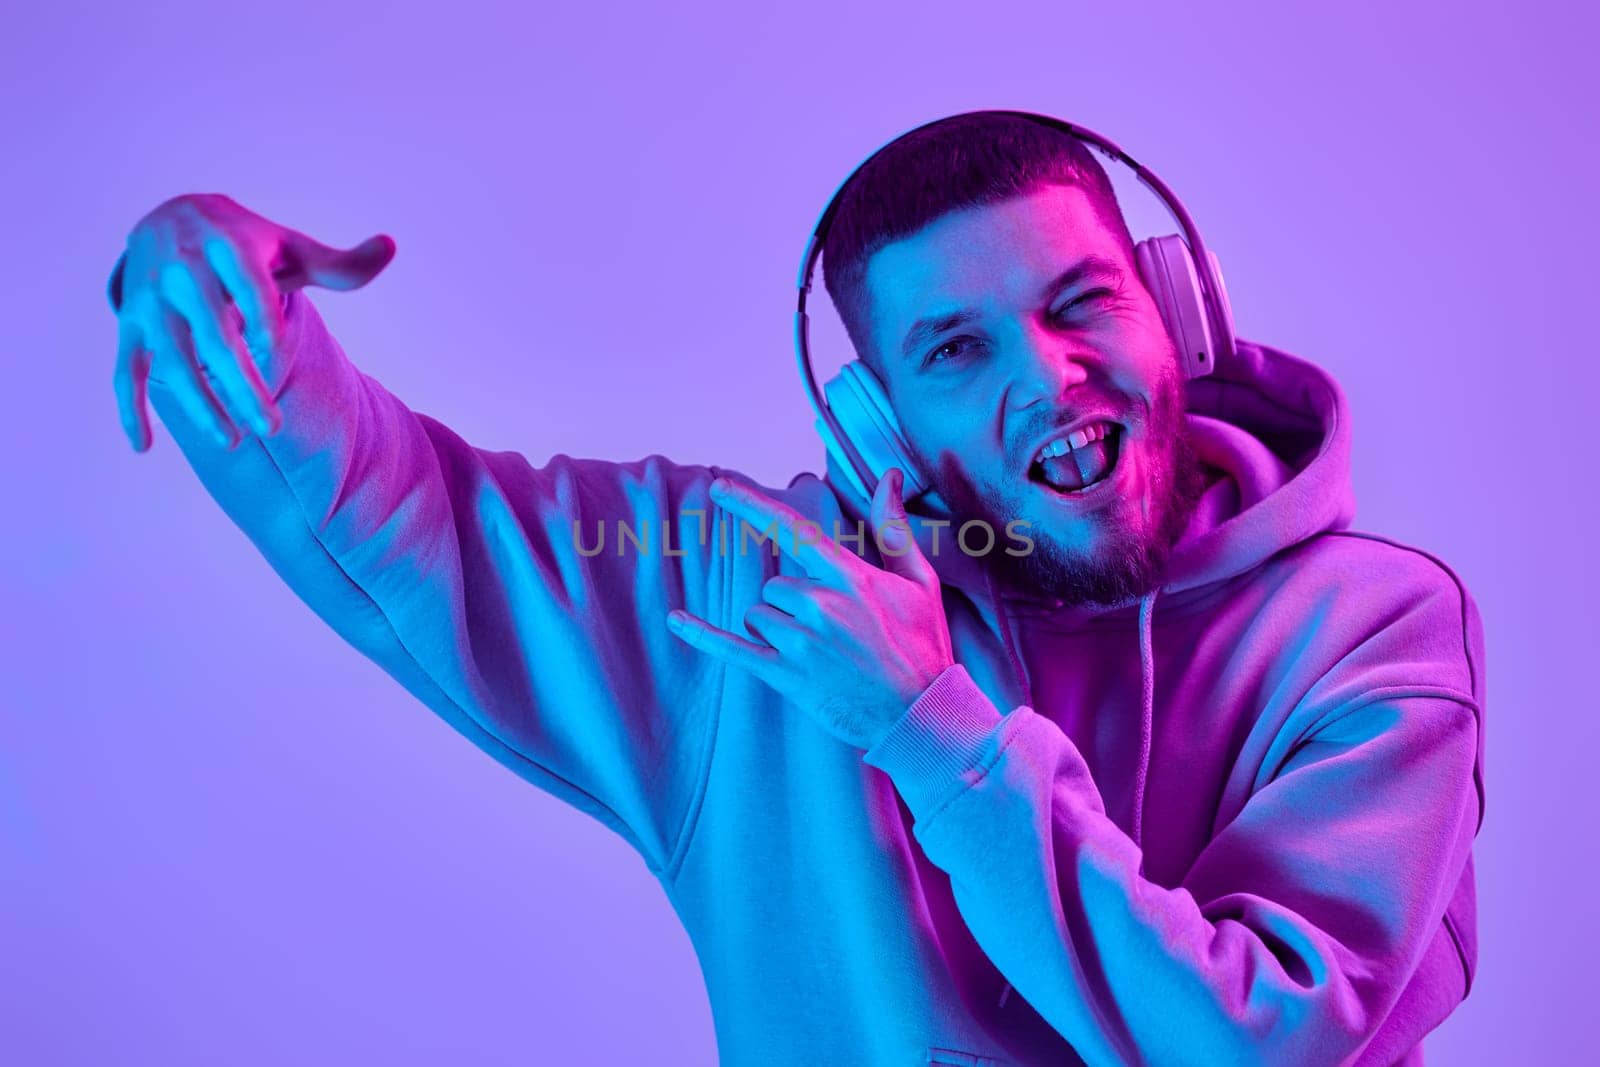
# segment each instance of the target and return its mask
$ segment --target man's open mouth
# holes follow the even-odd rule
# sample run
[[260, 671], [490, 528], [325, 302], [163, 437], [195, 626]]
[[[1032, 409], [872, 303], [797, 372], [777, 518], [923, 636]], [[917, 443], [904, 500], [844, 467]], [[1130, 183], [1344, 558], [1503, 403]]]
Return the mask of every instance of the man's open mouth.
[[1115, 469], [1120, 451], [1122, 428], [1118, 423], [1102, 421], [1053, 439], [1039, 450], [1031, 462], [1028, 471], [1028, 478], [1062, 495], [1071, 495], [1083, 492], [1108, 479]]

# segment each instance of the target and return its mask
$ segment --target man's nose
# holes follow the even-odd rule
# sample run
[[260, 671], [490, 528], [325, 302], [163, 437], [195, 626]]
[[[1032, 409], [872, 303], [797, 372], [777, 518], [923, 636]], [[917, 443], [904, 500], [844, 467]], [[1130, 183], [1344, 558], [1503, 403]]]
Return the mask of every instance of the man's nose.
[[1025, 408], [1042, 401], [1052, 405], [1089, 377], [1087, 365], [1088, 356], [1064, 337], [1035, 334], [1021, 339], [1016, 354], [1012, 404], [1018, 408]]

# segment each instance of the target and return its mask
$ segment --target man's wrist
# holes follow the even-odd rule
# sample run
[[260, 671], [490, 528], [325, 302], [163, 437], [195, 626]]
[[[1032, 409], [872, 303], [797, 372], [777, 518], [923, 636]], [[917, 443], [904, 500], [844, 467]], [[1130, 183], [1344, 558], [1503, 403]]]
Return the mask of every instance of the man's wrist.
[[922, 817], [954, 790], [967, 772], [980, 765], [993, 749], [995, 732], [1004, 717], [973, 680], [960, 663], [946, 667], [862, 757], [864, 761], [890, 775], [915, 816]]

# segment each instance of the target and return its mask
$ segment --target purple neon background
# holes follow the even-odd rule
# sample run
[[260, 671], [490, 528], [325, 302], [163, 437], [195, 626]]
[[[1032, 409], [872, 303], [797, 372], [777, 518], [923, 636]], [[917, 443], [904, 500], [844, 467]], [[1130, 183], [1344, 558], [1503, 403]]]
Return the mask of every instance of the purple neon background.
[[792, 279], [806, 230], [842, 175], [888, 136], [938, 115], [988, 105], [1050, 111], [1109, 134], [1173, 184], [1222, 258], [1241, 332], [1325, 364], [1354, 404], [1358, 524], [1436, 550], [1468, 580], [1485, 618], [1489, 657], [1488, 819], [1478, 846], [1482, 971], [1472, 998], [1429, 1040], [1430, 1063], [1575, 1062], [1592, 1016], [1595, 740], [1592, 407], [1600, 383], [1592, 318], [1597, 170], [1592, 17], [1575, 5], [1340, 5], [1339, 13], [1286, 13], [1282, 5], [920, 5], [867, 13], [839, 4], [577, 14], [458, 3], [418, 16], [366, 5], [278, 4], [224, 20], [215, 5], [35, 5], [11, 15], [0, 43], [6, 373], [0, 720], [0, 1060], [28, 1064], [712, 1062], [712, 1021], [690, 945], [658, 887], [620, 839], [494, 765], [334, 636], [290, 593], [202, 491], [163, 429], [145, 457], [126, 448], [110, 388], [115, 329], [102, 286], [127, 231], [144, 211], [179, 191], [218, 191], [335, 245], [390, 232], [400, 255], [368, 291], [312, 297], [353, 358], [400, 396], [485, 447], [630, 459], [649, 453], [724, 463], [778, 484], [821, 459], [790, 357]]

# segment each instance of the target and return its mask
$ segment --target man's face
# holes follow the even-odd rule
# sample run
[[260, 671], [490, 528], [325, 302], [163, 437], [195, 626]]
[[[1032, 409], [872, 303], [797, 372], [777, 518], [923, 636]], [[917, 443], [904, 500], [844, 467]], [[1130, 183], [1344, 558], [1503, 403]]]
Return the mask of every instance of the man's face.
[[[1011, 580], [1076, 603], [1119, 603], [1149, 590], [1193, 510], [1200, 479], [1183, 416], [1183, 383], [1172, 342], [1122, 243], [1101, 220], [1083, 189], [1050, 183], [1004, 202], [949, 212], [913, 235], [884, 247], [869, 260], [866, 280], [874, 360], [917, 460], [958, 523], [981, 518], [995, 529], [998, 547], [985, 558]], [[1076, 427], [1088, 427], [1090, 440], [1057, 457], [1046, 446]], [[1012, 522], [1036, 544], [1027, 556], [1007, 556], [1006, 524]]]

